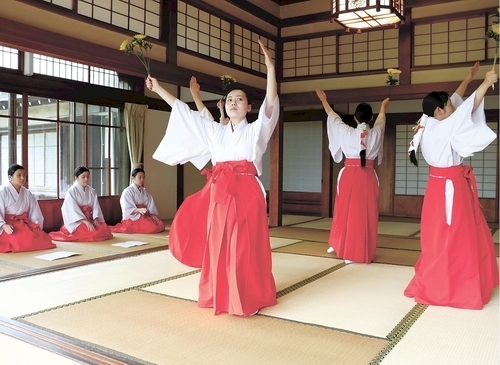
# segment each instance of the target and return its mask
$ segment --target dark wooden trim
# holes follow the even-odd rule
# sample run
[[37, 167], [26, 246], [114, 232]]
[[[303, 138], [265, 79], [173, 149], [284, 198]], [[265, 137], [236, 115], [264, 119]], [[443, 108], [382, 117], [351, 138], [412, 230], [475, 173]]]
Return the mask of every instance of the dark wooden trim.
[[263, 9], [255, 5], [248, 1], [234, 0], [227, 0], [226, 2], [230, 3], [243, 10], [247, 13], [251, 14], [255, 16], [276, 27], [280, 25], [281, 20]]
[[76, 341], [55, 334], [5, 317], [0, 317], [0, 333], [4, 334], [30, 344], [55, 353], [72, 360], [78, 362], [85, 364], [98, 365], [139, 365], [143, 362], [137, 362], [129, 358], [124, 358], [95, 349], [86, 348]]
[[302, 192], [285, 191], [283, 194], [283, 214], [294, 214], [303, 215], [320, 216], [324, 216], [321, 212], [322, 207], [321, 200], [321, 193], [317, 192]]

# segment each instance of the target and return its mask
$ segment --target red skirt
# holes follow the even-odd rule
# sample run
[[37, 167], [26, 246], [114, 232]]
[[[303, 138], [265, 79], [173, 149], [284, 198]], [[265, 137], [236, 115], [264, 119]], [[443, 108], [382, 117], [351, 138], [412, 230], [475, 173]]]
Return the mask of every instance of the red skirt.
[[[84, 223], [81, 223], [71, 234], [68, 230], [64, 225], [60, 228], [60, 231], [50, 232], [49, 234], [52, 239], [56, 241], [79, 242], [89, 242], [102, 241], [113, 238], [113, 236], [108, 226], [105, 222], [100, 222], [99, 226], [92, 231], [90, 231]], [[90, 206], [82, 206], [81, 208], [87, 220], [91, 220], [92, 214]]]
[[366, 160], [366, 166], [361, 168], [359, 159], [346, 159], [344, 168], [337, 186], [337, 193], [334, 206], [334, 213], [328, 242], [330, 246], [334, 248], [336, 255], [340, 258], [360, 263], [370, 263], [375, 259], [378, 229], [379, 197], [379, 189], [377, 176], [374, 167], [374, 160]]
[[172, 253], [180, 262], [193, 267], [201, 267], [201, 276], [199, 286], [198, 307], [213, 307], [215, 314], [224, 312], [237, 315], [251, 315], [261, 308], [277, 304], [276, 288], [272, 271], [272, 261], [265, 199], [256, 177], [256, 171], [253, 163], [246, 161], [217, 163], [210, 172], [205, 169], [203, 173], [208, 175], [208, 180], [203, 189], [185, 200], [174, 217], [169, 235], [169, 247]]
[[29, 221], [26, 212], [21, 215], [16, 215], [6, 214], [5, 219], [6, 223], [13, 226], [13, 233], [9, 235], [4, 230], [0, 236], [0, 252], [22, 252], [42, 250], [54, 248], [57, 246], [52, 241], [51, 237], [46, 233], [36, 224]]
[[[499, 274], [492, 235], [481, 209], [477, 194], [475, 179], [471, 167], [460, 165], [447, 168], [430, 167], [429, 179], [424, 197], [421, 220], [421, 254], [415, 266], [415, 274], [404, 293], [408, 297], [414, 297], [416, 302], [425, 304], [470, 309], [481, 309], [489, 300], [491, 292], [499, 283]], [[445, 186], [447, 178], [452, 181], [454, 189], [451, 226], [446, 223], [445, 210]]]
[[139, 219], [135, 220], [129, 219], [123, 220], [119, 223], [114, 226], [109, 227], [112, 232], [116, 233], [137, 234], [143, 233], [141, 234], [157, 233], [165, 231], [165, 225], [163, 221], [159, 220], [155, 221], [148, 215], [141, 215]]

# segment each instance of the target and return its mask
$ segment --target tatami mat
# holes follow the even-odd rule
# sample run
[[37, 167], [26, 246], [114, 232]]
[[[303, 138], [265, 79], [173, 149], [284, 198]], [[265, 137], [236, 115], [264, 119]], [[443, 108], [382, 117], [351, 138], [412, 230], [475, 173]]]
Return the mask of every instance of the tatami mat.
[[76, 365], [81, 363], [46, 350], [29, 344], [25, 342], [3, 334], [0, 334], [0, 364], [5, 365]]
[[310, 216], [296, 215], [283, 215], [282, 218], [282, 224], [283, 226], [287, 226], [301, 223], [313, 221], [321, 219], [321, 217]]
[[303, 322], [316, 324], [379, 337], [385, 337], [412, 308], [415, 304], [412, 299], [405, 298], [402, 294], [413, 274], [413, 268], [378, 264], [350, 264], [295, 291], [284, 296], [279, 302], [278, 306], [262, 309], [261, 314]]
[[291, 239], [275, 237], [270, 237], [271, 250], [272, 249], [274, 249], [292, 244], [301, 241], [296, 239]]
[[[273, 260], [273, 274], [275, 279], [277, 291], [282, 290], [302, 281], [342, 262], [341, 260], [293, 255], [273, 252], [272, 258]], [[200, 275], [199, 273], [164, 282], [143, 288], [144, 290], [191, 300], [198, 300], [198, 286]]]
[[152, 242], [150, 241], [159, 241], [165, 243], [167, 242], [169, 233], [169, 229], [159, 233], [143, 234], [133, 234], [117, 233], [113, 233], [114, 238], [118, 238], [122, 241], [133, 240]]
[[443, 307], [429, 306], [413, 325], [409, 331], [381, 363], [381, 365], [417, 365], [428, 364], [451, 365], [495, 365], [500, 364], [500, 349], [499, 292], [498, 287], [493, 293], [491, 300], [482, 310], [467, 310]]
[[409, 236], [414, 235], [419, 233], [420, 227], [420, 223], [413, 223], [395, 222], [379, 221], [378, 228], [378, 234], [384, 235]]
[[222, 314], [215, 317], [210, 311], [197, 308], [195, 304], [172, 298], [134, 290], [105, 297], [29, 317], [24, 320], [80, 340], [99, 345], [137, 359], [142, 359], [150, 363], [160, 365], [224, 364], [253, 365], [260, 363], [278, 365], [300, 364], [353, 365], [366, 364], [386, 345], [388, 341], [328, 329], [261, 316], [242, 318]]
[[195, 270], [177, 262], [166, 250], [153, 253], [146, 254], [58, 271], [4, 282], [0, 283], [1, 298], [17, 298], [14, 300], [0, 300], [0, 315], [10, 318], [93, 297], [173, 276]]
[[293, 225], [293, 227], [309, 228], [314, 229], [330, 230], [332, 222], [332, 218], [323, 218], [309, 222], [305, 222]]

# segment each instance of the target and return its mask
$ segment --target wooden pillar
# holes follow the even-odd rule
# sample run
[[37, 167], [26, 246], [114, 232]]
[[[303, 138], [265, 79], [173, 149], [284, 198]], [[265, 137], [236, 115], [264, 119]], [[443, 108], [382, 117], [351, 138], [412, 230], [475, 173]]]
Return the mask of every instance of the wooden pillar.
[[281, 108], [279, 120], [277, 125], [270, 140], [269, 149], [270, 147], [270, 177], [269, 200], [269, 225], [273, 227], [280, 226], [282, 225], [282, 214], [283, 192], [283, 140], [284, 118], [283, 108]]

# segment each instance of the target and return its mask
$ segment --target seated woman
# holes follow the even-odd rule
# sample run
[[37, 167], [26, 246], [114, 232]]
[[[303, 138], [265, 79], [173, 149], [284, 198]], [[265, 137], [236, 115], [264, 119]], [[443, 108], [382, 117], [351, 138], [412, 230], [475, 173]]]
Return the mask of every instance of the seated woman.
[[113, 236], [103, 217], [98, 201], [97, 192], [89, 185], [90, 177], [90, 171], [84, 166], [80, 166], [75, 169], [75, 180], [73, 184], [66, 193], [61, 210], [64, 224], [59, 231], [49, 233], [53, 240], [60, 241], [76, 241], [85, 242], [102, 241], [112, 238]]
[[37, 201], [33, 194], [23, 186], [26, 180], [26, 174], [25, 170], [21, 165], [13, 164], [8, 169], [9, 184], [0, 187], [0, 252], [20, 252], [41, 250], [55, 248], [56, 246], [52, 241], [49, 235], [43, 231], [43, 223], [44, 219], [41, 210]]
[[123, 190], [120, 200], [122, 212], [122, 222], [110, 228], [112, 232], [119, 233], [155, 233], [165, 231], [165, 225], [163, 221], [159, 219], [157, 209], [152, 196], [144, 187], [145, 173], [142, 168], [137, 168], [132, 171], [132, 184]]

